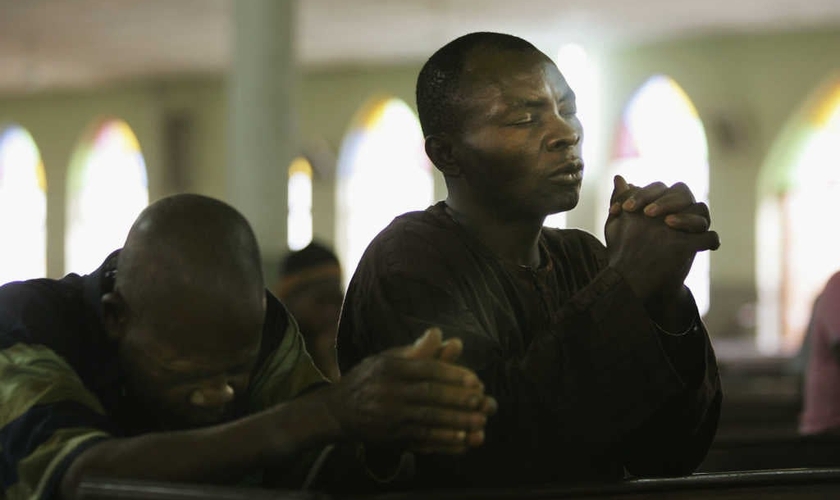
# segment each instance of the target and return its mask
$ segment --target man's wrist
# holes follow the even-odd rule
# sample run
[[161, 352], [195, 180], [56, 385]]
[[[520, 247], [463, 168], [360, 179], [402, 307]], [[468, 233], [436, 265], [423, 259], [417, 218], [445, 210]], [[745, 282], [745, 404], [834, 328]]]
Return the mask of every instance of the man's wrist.
[[647, 301], [646, 308], [655, 326], [660, 330], [670, 335], [678, 335], [688, 333], [697, 324], [697, 309], [690, 292], [686, 286], [682, 285], [677, 289], [671, 292], [658, 293]]
[[376, 482], [381, 484], [385, 484], [393, 482], [397, 480], [412, 477], [414, 470], [414, 458], [413, 454], [407, 451], [384, 447], [366, 447], [364, 443], [359, 443], [356, 449], [358, 458], [368, 476]]

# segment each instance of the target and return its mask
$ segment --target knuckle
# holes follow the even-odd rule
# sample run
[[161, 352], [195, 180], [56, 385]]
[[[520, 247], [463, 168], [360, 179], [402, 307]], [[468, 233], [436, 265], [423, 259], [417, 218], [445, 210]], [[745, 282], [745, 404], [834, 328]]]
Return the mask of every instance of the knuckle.
[[429, 380], [423, 381], [423, 392], [425, 399], [432, 400], [436, 399], [438, 391], [437, 390], [436, 384]]
[[391, 374], [395, 369], [395, 359], [389, 356], [381, 356], [377, 359], [376, 368], [378, 373], [387, 374]]
[[417, 412], [417, 418], [422, 422], [426, 424], [439, 421], [438, 420], [437, 412], [432, 408], [428, 407], [424, 407]]

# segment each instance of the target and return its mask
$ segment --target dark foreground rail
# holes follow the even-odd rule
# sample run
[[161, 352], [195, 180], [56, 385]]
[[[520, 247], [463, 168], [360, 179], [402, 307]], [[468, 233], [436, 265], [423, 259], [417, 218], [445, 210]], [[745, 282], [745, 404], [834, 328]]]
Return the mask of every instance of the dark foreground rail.
[[500, 500], [601, 499], [614, 498], [624, 500], [649, 499], [705, 499], [724, 500], [747, 499], [767, 499], [771, 500], [840, 498], [840, 468], [823, 468], [819, 469], [789, 469], [708, 474], [702, 473], [680, 478], [636, 479], [617, 483], [592, 485], [532, 487], [512, 489], [472, 489], [416, 491], [356, 497], [299, 491], [276, 491], [253, 488], [222, 487], [203, 485], [110, 480], [102, 479], [83, 482], [78, 492], [83, 500], [299, 500], [323, 500], [349, 498], [376, 500], [416, 500], [430, 498], [438, 500], [470, 500], [485, 499]]

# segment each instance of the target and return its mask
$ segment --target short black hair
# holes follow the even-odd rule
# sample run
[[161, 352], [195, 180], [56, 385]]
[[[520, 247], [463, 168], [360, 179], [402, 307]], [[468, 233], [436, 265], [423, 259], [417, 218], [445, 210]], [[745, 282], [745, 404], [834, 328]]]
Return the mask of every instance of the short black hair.
[[416, 101], [420, 123], [424, 136], [435, 134], [454, 129], [456, 122], [453, 106], [457, 100], [460, 80], [468, 54], [478, 47], [491, 49], [541, 53], [533, 44], [521, 38], [512, 35], [492, 32], [475, 32], [460, 37], [448, 43], [434, 53], [426, 62], [419, 73], [416, 85]]
[[307, 269], [325, 264], [334, 264], [338, 265], [339, 261], [335, 253], [328, 247], [318, 242], [314, 241], [302, 249], [290, 252], [282, 259], [280, 267], [280, 277], [286, 277]]

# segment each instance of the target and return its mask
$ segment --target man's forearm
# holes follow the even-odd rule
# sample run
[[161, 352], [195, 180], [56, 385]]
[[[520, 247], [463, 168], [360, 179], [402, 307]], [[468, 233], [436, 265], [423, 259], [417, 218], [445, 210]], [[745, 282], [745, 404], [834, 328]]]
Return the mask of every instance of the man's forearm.
[[306, 449], [333, 441], [340, 437], [340, 430], [324, 408], [324, 400], [328, 387], [251, 416], [229, 423], [201, 429], [186, 431], [152, 433], [132, 438], [107, 440], [88, 449], [75, 460], [62, 479], [61, 496], [65, 499], [73, 499], [79, 483], [86, 477], [108, 477], [221, 483], [236, 481], [251, 470], [277, 463]]

